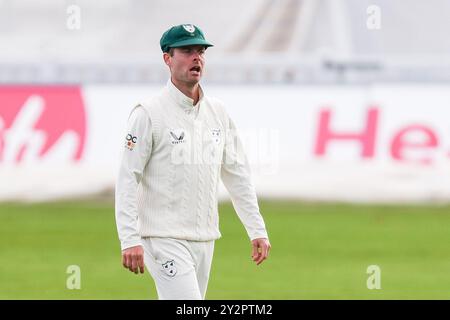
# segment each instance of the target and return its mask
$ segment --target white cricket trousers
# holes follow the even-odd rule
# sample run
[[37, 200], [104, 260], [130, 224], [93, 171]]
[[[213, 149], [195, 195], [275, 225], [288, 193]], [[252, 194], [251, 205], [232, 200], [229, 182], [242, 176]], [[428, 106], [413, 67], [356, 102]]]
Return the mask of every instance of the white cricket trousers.
[[159, 300], [201, 300], [205, 299], [213, 255], [214, 247], [214, 240], [210, 241], [192, 241], [167, 238], [146, 237], [142, 238], [142, 242], [144, 250], [144, 262], [146, 267], [149, 271], [155, 283]]

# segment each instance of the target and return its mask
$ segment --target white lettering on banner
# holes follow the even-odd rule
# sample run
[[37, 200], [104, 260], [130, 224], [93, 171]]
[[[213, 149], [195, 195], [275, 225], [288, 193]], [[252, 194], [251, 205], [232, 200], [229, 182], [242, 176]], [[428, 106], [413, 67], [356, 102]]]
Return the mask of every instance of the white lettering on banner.
[[5, 129], [3, 133], [3, 138], [4, 142], [3, 149], [3, 163], [13, 163], [22, 158], [30, 160], [34, 156], [35, 161], [37, 154], [43, 145], [45, 137], [43, 132], [35, 130], [33, 128], [40, 116], [44, 108], [42, 98], [35, 96], [31, 96], [25, 103], [17, 115], [13, 123], [9, 129]]
[[[44, 145], [46, 137], [45, 132], [34, 128], [36, 124], [43, 112], [44, 106], [44, 102], [42, 98], [38, 96], [31, 96], [25, 103], [19, 112], [10, 128], [3, 131], [3, 161], [6, 165], [7, 163], [26, 162], [34, 162], [38, 161], [40, 157], [39, 153]], [[44, 159], [51, 161], [58, 160], [69, 160], [73, 151], [78, 143], [78, 137], [73, 133], [68, 131], [63, 134], [49, 152]]]

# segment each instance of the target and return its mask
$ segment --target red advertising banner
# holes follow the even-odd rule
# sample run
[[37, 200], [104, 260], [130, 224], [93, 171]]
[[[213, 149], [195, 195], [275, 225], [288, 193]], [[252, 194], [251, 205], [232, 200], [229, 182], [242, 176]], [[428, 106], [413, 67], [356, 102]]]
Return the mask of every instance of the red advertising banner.
[[33, 162], [44, 160], [57, 152], [60, 159], [62, 151], [66, 160], [78, 161], [82, 158], [86, 139], [86, 116], [85, 107], [80, 88], [76, 86], [54, 86], [46, 87], [24, 86], [7, 86], [0, 88], [0, 163], [12, 163]]

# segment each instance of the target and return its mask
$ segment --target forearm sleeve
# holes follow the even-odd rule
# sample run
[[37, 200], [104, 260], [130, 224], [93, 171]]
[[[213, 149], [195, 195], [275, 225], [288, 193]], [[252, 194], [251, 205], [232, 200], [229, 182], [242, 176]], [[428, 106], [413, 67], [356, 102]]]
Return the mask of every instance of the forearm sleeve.
[[249, 164], [240, 139], [233, 121], [229, 118], [229, 125], [226, 136], [221, 173], [221, 177], [224, 184], [229, 193], [235, 210], [238, 216], [245, 228], [250, 239], [253, 240], [257, 238], [268, 238], [268, 236], [263, 218], [260, 213], [255, 189], [251, 180], [251, 174]]
[[116, 182], [115, 197], [115, 215], [118, 234], [122, 250], [141, 244], [137, 223], [138, 218], [137, 199], [138, 186], [142, 178], [144, 169], [150, 157], [152, 148], [152, 130], [150, 118], [146, 110], [141, 106], [137, 106], [132, 111], [128, 120], [127, 127], [127, 131], [123, 141], [123, 150], [118, 175]]

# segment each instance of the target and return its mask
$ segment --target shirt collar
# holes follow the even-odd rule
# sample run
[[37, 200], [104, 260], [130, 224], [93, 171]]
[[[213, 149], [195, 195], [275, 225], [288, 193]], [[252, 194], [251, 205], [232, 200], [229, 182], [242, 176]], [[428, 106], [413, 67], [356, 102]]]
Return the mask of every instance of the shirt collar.
[[169, 79], [167, 83], [167, 88], [169, 92], [169, 93], [174, 99], [177, 103], [179, 105], [186, 111], [189, 111], [199, 107], [200, 103], [202, 100], [204, 95], [203, 90], [200, 85], [199, 88], [199, 99], [196, 105], [193, 104], [194, 100], [188, 97], [179, 90], [172, 82], [170, 78]]

